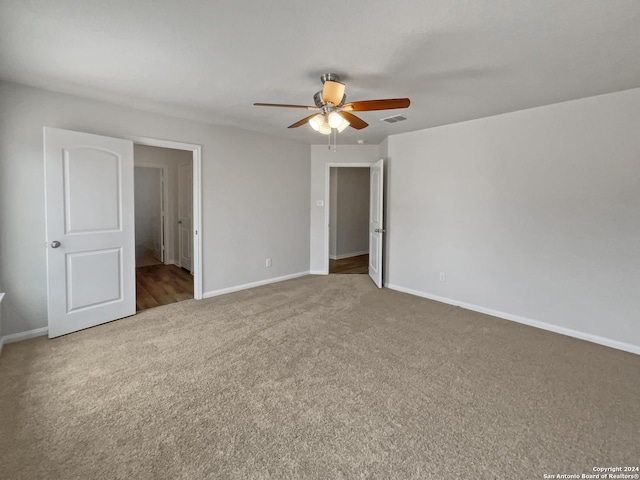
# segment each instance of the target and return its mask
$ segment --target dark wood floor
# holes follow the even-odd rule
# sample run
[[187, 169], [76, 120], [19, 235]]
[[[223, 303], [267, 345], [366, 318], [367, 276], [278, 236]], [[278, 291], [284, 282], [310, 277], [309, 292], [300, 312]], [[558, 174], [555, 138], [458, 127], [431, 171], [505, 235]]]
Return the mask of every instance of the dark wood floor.
[[362, 255], [338, 260], [329, 259], [329, 273], [342, 274], [368, 274], [369, 254]]
[[187, 271], [175, 265], [168, 265], [160, 264], [136, 268], [136, 288], [137, 296], [136, 301], [137, 311], [177, 302], [193, 298], [193, 276]]

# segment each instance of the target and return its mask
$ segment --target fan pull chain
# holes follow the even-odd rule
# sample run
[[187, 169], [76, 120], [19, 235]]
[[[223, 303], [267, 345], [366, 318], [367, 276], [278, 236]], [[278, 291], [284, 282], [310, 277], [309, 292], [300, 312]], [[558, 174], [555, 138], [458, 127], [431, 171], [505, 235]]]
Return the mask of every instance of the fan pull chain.
[[331, 146], [332, 139], [333, 137], [333, 152], [337, 152], [337, 133], [338, 133], [337, 129], [331, 129], [331, 133], [327, 136], [328, 138], [328, 150], [331, 150], [332, 144]]

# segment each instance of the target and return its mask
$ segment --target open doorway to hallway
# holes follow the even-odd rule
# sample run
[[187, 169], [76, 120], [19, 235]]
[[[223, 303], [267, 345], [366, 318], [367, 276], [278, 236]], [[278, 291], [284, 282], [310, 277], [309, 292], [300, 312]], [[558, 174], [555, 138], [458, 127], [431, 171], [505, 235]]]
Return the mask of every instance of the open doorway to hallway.
[[330, 196], [329, 227], [329, 273], [342, 274], [368, 274], [369, 258], [369, 233], [370, 169], [357, 167], [331, 167], [329, 192]]
[[192, 207], [193, 203], [192, 180], [192, 153], [188, 151], [142, 145], [134, 145], [135, 228], [136, 242], [136, 307], [137, 311], [194, 298]]

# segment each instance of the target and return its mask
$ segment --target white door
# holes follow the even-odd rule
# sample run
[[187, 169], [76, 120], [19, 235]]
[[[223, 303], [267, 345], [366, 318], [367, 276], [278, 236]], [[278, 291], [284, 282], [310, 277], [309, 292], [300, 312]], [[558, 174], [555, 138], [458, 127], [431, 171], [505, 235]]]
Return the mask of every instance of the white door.
[[49, 338], [55, 337], [135, 314], [136, 310], [133, 166], [133, 141], [44, 127], [47, 258], [48, 311]]
[[180, 267], [185, 268], [192, 273], [192, 250], [193, 246], [192, 227], [193, 195], [192, 191], [193, 185], [193, 176], [191, 163], [179, 165], [179, 210], [178, 214], [179, 246], [179, 259]]
[[384, 230], [383, 227], [383, 160], [381, 159], [370, 167], [370, 205], [369, 228], [369, 275], [378, 287], [382, 288], [382, 258], [383, 252], [382, 243]]

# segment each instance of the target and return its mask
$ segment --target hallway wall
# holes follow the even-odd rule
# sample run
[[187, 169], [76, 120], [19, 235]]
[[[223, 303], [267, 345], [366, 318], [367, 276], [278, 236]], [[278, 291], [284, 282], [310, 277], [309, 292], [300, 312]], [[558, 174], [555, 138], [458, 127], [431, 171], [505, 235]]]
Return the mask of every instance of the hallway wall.
[[140, 259], [152, 252], [157, 260], [161, 259], [162, 216], [161, 218], [162, 199], [161, 176], [162, 170], [157, 168], [134, 167], [135, 218], [135, 232], [136, 266], [139, 266]]

